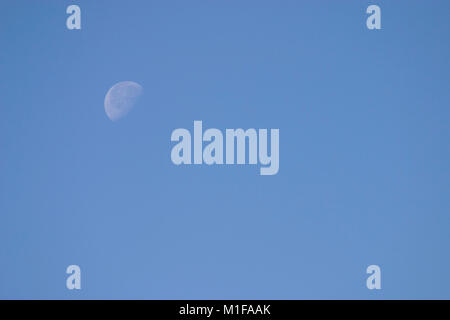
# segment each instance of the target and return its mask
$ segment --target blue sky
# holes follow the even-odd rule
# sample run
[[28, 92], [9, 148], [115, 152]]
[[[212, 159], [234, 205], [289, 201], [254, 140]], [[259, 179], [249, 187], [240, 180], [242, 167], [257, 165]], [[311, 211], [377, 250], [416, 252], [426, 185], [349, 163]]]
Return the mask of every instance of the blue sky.
[[[442, 1], [1, 1], [0, 11], [0, 298], [83, 299], [341, 299], [450, 298], [450, 232], [449, 68], [450, 2]], [[280, 128], [280, 170], [276, 176], [261, 176], [257, 166], [174, 166], [170, 160], [171, 132], [177, 128], [193, 129], [193, 120], [202, 120], [204, 128]], [[115, 82], [131, 80], [143, 86], [144, 94], [132, 111], [120, 121], [111, 122], [103, 108], [104, 95]], [[382, 7], [382, 30], [371, 31], [366, 28], [366, 7], [372, 3]], [[82, 290], [67, 290], [65, 269], [75, 263], [82, 269]], [[81, 6], [82, 30], [66, 29], [66, 7], [72, 3]], [[382, 272], [382, 291], [366, 289], [367, 265], [378, 264]]]

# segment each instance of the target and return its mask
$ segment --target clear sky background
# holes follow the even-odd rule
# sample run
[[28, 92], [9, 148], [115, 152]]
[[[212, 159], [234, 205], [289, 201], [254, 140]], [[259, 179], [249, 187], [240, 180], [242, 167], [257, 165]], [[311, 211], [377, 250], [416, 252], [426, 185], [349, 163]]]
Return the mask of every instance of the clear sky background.
[[[450, 149], [450, 62], [450, 1], [443, 1], [114, 1], [8, 1], [0, 2], [0, 298], [56, 298], [193, 299], [450, 298]], [[193, 129], [193, 120], [202, 120], [204, 128], [280, 128], [280, 170], [276, 176], [260, 176], [258, 166], [174, 166], [170, 160], [171, 132], [177, 128]], [[132, 111], [118, 122], [108, 120], [102, 103], [110, 86], [126, 79], [141, 84], [145, 93]], [[372, 3], [382, 7], [382, 30], [372, 32], [366, 28], [366, 7]], [[66, 7], [73, 3], [82, 7], [82, 30], [66, 29]], [[66, 268], [75, 263], [82, 269], [82, 290], [66, 290]], [[382, 291], [366, 289], [366, 268], [375, 263], [382, 269]]]

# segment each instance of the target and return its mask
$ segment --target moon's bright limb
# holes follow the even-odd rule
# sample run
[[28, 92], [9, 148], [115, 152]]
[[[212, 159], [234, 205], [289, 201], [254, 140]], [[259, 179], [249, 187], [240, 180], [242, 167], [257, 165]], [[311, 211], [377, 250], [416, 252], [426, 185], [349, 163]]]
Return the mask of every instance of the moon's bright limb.
[[105, 97], [104, 103], [105, 111], [109, 119], [115, 121], [121, 118], [127, 114], [131, 110], [141, 94], [143, 89], [140, 85], [134, 82], [130, 81], [124, 81], [116, 84], [109, 89]]

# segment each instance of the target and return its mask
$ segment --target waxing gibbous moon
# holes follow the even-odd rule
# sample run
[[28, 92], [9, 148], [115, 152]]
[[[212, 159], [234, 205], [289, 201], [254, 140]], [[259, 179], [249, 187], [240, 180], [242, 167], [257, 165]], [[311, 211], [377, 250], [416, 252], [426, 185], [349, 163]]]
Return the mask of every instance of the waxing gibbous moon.
[[114, 121], [118, 120], [126, 115], [133, 107], [136, 103], [142, 93], [143, 89], [138, 83], [131, 81], [124, 81], [116, 84], [109, 89], [105, 97], [104, 103], [105, 111], [107, 115], [110, 120]]

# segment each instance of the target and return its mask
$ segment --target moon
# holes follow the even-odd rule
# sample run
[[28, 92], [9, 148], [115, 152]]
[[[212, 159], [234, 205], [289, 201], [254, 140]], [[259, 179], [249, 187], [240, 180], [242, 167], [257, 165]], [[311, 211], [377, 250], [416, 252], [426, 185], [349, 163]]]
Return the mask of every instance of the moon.
[[131, 81], [124, 81], [116, 84], [111, 87], [106, 94], [104, 102], [104, 106], [106, 114], [110, 120], [114, 121], [118, 120], [128, 114], [133, 107], [136, 103], [142, 93], [143, 90], [142, 86], [135, 82]]

